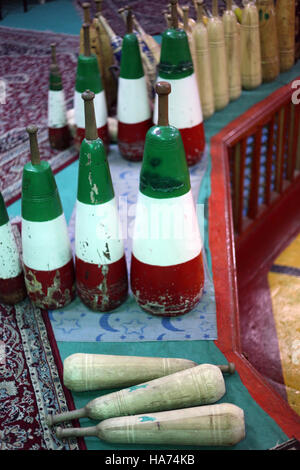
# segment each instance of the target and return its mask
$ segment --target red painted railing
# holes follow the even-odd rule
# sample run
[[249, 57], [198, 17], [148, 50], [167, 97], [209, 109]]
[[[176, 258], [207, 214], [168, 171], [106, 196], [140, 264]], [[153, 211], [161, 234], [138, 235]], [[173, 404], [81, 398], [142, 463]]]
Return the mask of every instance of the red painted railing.
[[232, 122], [212, 139], [212, 146], [221, 143], [223, 151], [228, 158], [230, 170], [232, 209], [235, 237], [237, 241], [246, 234], [250, 227], [258, 221], [295, 181], [300, 176], [300, 105], [293, 104], [292, 96], [295, 91], [289, 83], [272, 94], [267, 98], [253, 107], [247, 112]]
[[247, 277], [255, 275], [256, 270], [265, 263], [267, 255], [271, 258], [282, 242], [285, 230], [291, 234], [299, 231], [300, 221], [299, 215], [300, 187], [300, 124], [299, 117], [300, 105], [292, 104], [292, 97], [294, 90], [291, 83], [281, 88], [237, 118], [211, 139], [211, 195], [209, 201], [209, 240], [216, 301], [218, 338], [215, 342], [228, 360], [234, 362], [241, 379], [248, 391], [257, 402], [279, 425], [288, 436], [300, 438], [300, 418], [271, 384], [266, 374], [259, 371], [248, 359], [244, 349], [243, 334], [249, 334], [247, 327], [248, 317], [244, 313], [246, 300], [241, 293], [241, 286]]

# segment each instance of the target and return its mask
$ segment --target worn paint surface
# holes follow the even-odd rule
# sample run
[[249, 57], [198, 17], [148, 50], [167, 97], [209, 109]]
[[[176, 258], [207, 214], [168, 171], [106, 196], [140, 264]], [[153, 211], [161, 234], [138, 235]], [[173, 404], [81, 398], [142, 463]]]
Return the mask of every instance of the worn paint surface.
[[10, 222], [8, 222], [0, 226], [0, 279], [7, 279], [14, 278], [20, 274], [22, 270], [19, 254]]
[[28, 294], [33, 303], [41, 308], [53, 310], [63, 307], [70, 303], [73, 299], [75, 295], [75, 276], [73, 262], [73, 258], [64, 266], [58, 269], [46, 271], [40, 271], [31, 269], [24, 265], [25, 281]]
[[199, 301], [202, 295], [204, 283], [204, 272], [203, 267], [202, 254], [200, 253], [197, 257], [185, 263], [172, 266], [155, 266], [143, 263], [138, 260], [132, 254], [131, 269], [131, 288], [137, 302], [142, 309], [154, 315], [163, 316], [178, 316], [188, 313]]
[[76, 282], [78, 295], [81, 299], [91, 310], [105, 312], [117, 308], [120, 304], [124, 302], [128, 294], [128, 284], [127, 269], [125, 255], [120, 259], [113, 263], [103, 265], [90, 263], [81, 260], [80, 258], [76, 257]]
[[124, 253], [123, 241], [121, 237], [118, 213], [116, 199], [114, 198], [101, 204], [86, 204], [77, 200], [76, 205], [75, 249], [76, 256], [85, 262], [97, 265], [103, 265], [113, 263], [119, 260], [123, 257]]

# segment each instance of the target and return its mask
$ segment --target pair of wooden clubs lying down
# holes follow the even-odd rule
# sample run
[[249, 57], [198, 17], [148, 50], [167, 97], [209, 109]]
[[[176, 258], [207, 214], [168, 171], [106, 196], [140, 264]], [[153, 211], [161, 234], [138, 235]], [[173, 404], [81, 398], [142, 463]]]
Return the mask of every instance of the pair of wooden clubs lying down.
[[56, 427], [56, 435], [60, 438], [87, 436], [95, 436], [104, 441], [112, 443], [134, 444], [183, 445], [208, 446], [233, 446], [245, 437], [244, 411], [232, 403], [216, 403], [226, 392], [225, 382], [223, 374], [233, 374], [235, 370], [233, 362], [227, 365], [199, 364], [186, 359], [84, 354], [73, 354], [64, 361], [64, 385], [72, 391], [102, 390], [127, 386], [121, 390], [103, 395], [87, 403], [83, 408], [59, 414], [48, 416], [48, 425], [52, 426], [63, 422], [81, 418], [89, 418], [100, 422], [96, 426], [72, 428]]

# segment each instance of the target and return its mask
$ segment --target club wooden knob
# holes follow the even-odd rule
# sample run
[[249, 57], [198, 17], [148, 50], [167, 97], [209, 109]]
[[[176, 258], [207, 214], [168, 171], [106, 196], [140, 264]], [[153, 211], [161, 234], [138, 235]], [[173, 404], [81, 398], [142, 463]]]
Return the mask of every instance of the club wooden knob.
[[161, 81], [156, 84], [156, 92], [158, 95], [158, 125], [161, 126], [168, 126], [169, 124], [168, 113], [168, 96], [171, 92], [171, 87], [170, 83], [163, 81]]
[[102, 0], [95, 0], [96, 8], [96, 10], [97, 14], [101, 13], [102, 9]]
[[84, 100], [85, 120], [85, 136], [87, 140], [95, 140], [99, 137], [98, 136], [96, 121], [94, 107], [94, 100], [95, 96], [94, 92], [90, 91], [91, 90], [86, 90], [86, 91], [82, 93], [82, 99]]
[[126, 22], [127, 30], [127, 34], [132, 34], [133, 32], [133, 16], [131, 8], [128, 6], [126, 7], [127, 11], [127, 17]]
[[89, 23], [87, 23], [85, 22], [82, 27], [83, 27], [84, 45], [84, 54], [85, 56], [89, 56], [91, 55], [90, 38]]
[[178, 27], [178, 22], [177, 5], [177, 0], [171, 0], [171, 9], [172, 25], [174, 29], [177, 29]]
[[90, 18], [90, 3], [88, 2], [84, 2], [82, 5], [82, 6], [84, 13], [84, 22], [86, 23], [90, 23], [91, 19]]
[[57, 64], [56, 55], [56, 43], [52, 43], [50, 44], [51, 48], [51, 56], [52, 64]]
[[30, 144], [31, 162], [34, 166], [40, 164], [40, 156], [37, 139], [37, 135], [38, 127], [34, 125], [29, 125], [26, 130], [29, 136]]

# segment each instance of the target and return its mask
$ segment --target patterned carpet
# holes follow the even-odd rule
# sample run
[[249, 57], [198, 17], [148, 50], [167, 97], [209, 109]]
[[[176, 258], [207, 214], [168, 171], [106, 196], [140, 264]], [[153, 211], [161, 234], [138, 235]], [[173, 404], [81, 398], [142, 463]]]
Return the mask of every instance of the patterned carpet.
[[[52, 430], [46, 425], [46, 417], [49, 412], [60, 412], [75, 408], [72, 396], [62, 383], [62, 363], [47, 312], [34, 308], [27, 298], [15, 307], [11, 307], [0, 304], [0, 450], [68, 450], [85, 449], [84, 440], [74, 440], [66, 442], [59, 441]], [[0, 187], [7, 206], [20, 197], [23, 166], [29, 159], [29, 146], [26, 128], [29, 124], [36, 124], [39, 129], [38, 135], [41, 158], [49, 161], [54, 172], [59, 171], [77, 158], [77, 151], [72, 147], [64, 151], [54, 151], [49, 147], [47, 120], [47, 100], [49, 81], [50, 43], [57, 42], [57, 58], [62, 72], [67, 105], [69, 109], [73, 104], [73, 95], [78, 46], [78, 37], [66, 35], [1, 27], [0, 34], [1, 82], [2, 86], [0, 129]], [[20, 249], [20, 222], [17, 218], [12, 226]]]

